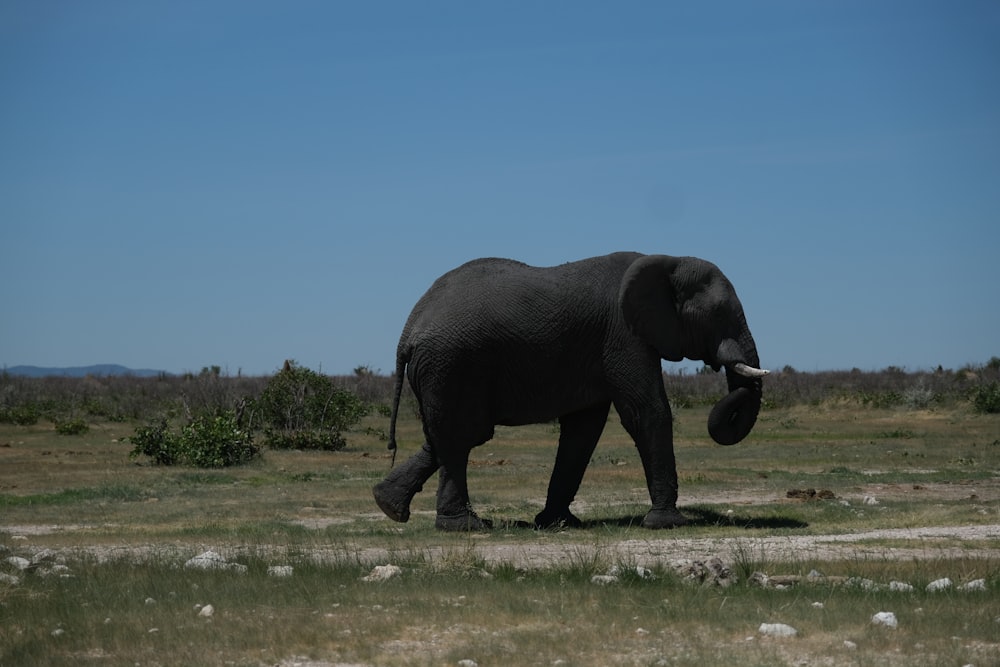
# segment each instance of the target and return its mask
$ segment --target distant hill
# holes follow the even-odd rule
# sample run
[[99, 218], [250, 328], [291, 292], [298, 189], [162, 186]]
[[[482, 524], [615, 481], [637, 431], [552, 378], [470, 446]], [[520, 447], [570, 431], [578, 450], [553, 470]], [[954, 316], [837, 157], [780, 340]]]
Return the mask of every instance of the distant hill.
[[154, 377], [166, 372], [152, 369], [132, 369], [116, 364], [98, 364], [84, 367], [41, 367], [26, 365], [15, 366], [3, 369], [8, 375], [27, 377], [48, 377], [52, 376], [61, 377], [110, 376], [120, 376], [127, 375], [137, 377]]

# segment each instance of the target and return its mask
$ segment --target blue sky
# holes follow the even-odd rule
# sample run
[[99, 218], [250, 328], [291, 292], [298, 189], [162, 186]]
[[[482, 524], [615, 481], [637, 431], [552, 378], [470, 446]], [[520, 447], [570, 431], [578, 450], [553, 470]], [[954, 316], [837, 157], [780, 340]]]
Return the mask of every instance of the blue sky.
[[526, 2], [211, 2], [4, 0], [0, 16], [0, 365], [70, 366], [109, 362], [176, 372], [214, 365], [251, 374], [274, 372], [286, 357], [333, 374], [363, 365], [390, 373], [399, 332], [413, 304], [438, 275], [476, 256], [504, 256], [546, 266], [618, 250], [700, 256], [718, 264], [738, 288], [765, 367], [803, 370], [958, 367], [1000, 355], [1000, 8], [994, 1]]

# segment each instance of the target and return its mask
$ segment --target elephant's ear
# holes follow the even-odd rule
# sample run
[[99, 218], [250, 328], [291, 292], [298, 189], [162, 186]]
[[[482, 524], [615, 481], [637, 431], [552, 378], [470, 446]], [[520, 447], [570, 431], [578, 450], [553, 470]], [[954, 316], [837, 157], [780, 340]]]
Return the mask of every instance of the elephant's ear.
[[637, 336], [655, 348], [661, 357], [670, 361], [683, 360], [681, 320], [679, 316], [677, 299], [671, 278], [678, 265], [678, 258], [662, 255], [648, 255], [635, 260], [626, 271], [622, 280], [619, 293], [619, 302], [625, 322]]

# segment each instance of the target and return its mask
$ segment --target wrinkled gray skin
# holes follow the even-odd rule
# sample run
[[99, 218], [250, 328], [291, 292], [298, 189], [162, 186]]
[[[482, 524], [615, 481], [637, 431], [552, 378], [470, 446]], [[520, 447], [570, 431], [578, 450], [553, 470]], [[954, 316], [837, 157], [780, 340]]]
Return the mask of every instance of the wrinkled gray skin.
[[389, 448], [393, 450], [404, 370], [418, 401], [426, 440], [421, 450], [396, 468], [372, 490], [378, 505], [392, 520], [407, 522], [411, 500], [433, 474], [440, 469], [436, 526], [444, 530], [482, 530], [491, 525], [470, 508], [466, 468], [471, 449], [492, 439], [495, 425], [518, 425], [560, 420], [559, 442], [544, 509], [534, 518], [538, 527], [582, 525], [569, 510], [613, 404], [639, 452], [652, 505], [642, 524], [649, 528], [667, 528], [687, 523], [676, 507], [678, 486], [673, 445], [671, 412], [663, 386], [660, 360], [702, 360], [716, 370], [726, 367], [729, 392], [712, 410], [707, 428], [715, 441], [726, 446], [742, 440], [753, 427], [760, 407], [762, 382], [733, 372], [736, 363], [759, 367], [758, 355], [739, 300], [730, 282], [714, 264], [695, 258], [617, 253], [543, 269], [504, 259], [479, 259], [441, 276], [415, 306], [403, 330], [397, 350], [395, 398], [391, 418]]

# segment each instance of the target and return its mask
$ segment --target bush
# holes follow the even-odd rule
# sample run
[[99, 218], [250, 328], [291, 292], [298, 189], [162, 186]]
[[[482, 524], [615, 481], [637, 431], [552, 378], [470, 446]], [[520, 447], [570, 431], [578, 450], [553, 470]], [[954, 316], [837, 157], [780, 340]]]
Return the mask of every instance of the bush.
[[35, 404], [27, 404], [8, 407], [0, 408], [0, 423], [6, 423], [23, 426], [27, 426], [36, 424], [40, 416], [40, 411]]
[[132, 459], [140, 455], [150, 457], [156, 465], [173, 465], [179, 463], [181, 458], [181, 448], [178, 436], [170, 432], [165, 418], [158, 421], [137, 428], [134, 435], [127, 439], [133, 444], [133, 449], [129, 455]]
[[204, 416], [196, 418], [182, 429], [180, 437], [182, 454], [187, 462], [198, 467], [226, 467], [248, 462], [260, 454], [259, 447], [254, 444], [252, 432], [241, 428], [234, 413], [230, 412], [216, 416]]
[[905, 407], [912, 409], [925, 409], [937, 401], [937, 397], [934, 391], [922, 383], [920, 383], [904, 390], [902, 394], [902, 402]]
[[859, 398], [863, 406], [879, 409], [890, 408], [902, 404], [904, 400], [903, 396], [899, 392], [891, 391], [874, 392], [862, 391], [859, 392]]
[[65, 421], [55, 421], [55, 429], [58, 434], [63, 435], [81, 435], [89, 431], [89, 425], [83, 419], [78, 418]]
[[974, 389], [972, 397], [974, 409], [979, 413], [995, 414], [1000, 413], [1000, 382], [995, 381], [988, 383], [980, 384]]
[[240, 427], [236, 414], [231, 411], [220, 415], [205, 415], [194, 418], [177, 434], [170, 431], [166, 421], [162, 419], [157, 422], [136, 429], [135, 435], [128, 439], [135, 445], [129, 457], [148, 456], [158, 465], [173, 465], [183, 463], [207, 468], [226, 467], [247, 462], [260, 455], [260, 449], [253, 441], [253, 434], [248, 430]]
[[266, 445], [275, 448], [338, 450], [347, 445], [342, 433], [359, 422], [369, 411], [368, 405], [351, 391], [337, 388], [331, 378], [287, 360], [282, 370], [270, 379], [259, 398], [252, 406], [253, 420], [264, 431]]

